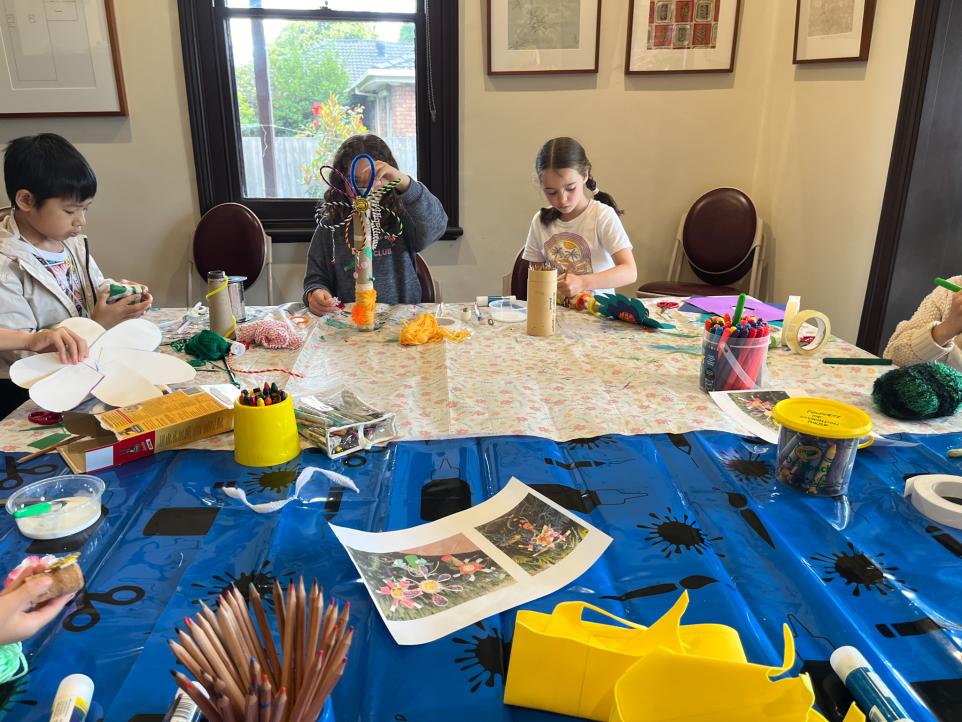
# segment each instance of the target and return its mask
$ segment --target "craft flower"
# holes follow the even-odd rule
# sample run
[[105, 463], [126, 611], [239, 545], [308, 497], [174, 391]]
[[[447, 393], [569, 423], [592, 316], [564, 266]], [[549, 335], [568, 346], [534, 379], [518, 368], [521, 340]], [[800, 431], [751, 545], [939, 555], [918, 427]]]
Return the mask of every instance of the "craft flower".
[[486, 567], [482, 558], [478, 558], [474, 560], [463, 561], [451, 555], [445, 555], [442, 560], [454, 566], [458, 569], [458, 573], [452, 576], [457, 577], [465, 577], [469, 581], [475, 581], [475, 575], [478, 573], [492, 574], [494, 570]]
[[70, 318], [58, 325], [67, 328], [87, 340], [89, 348], [88, 358], [76, 365], [62, 364], [56, 352], [29, 356], [15, 362], [10, 369], [11, 381], [30, 390], [30, 398], [41, 407], [50, 411], [62, 412], [72, 409], [84, 401], [91, 394], [106, 404], [119, 407], [142, 402], [162, 395], [159, 386], [190, 381], [195, 377], [195, 369], [179, 358], [155, 352], [162, 339], [161, 331], [155, 324], [144, 319], [127, 320], [107, 330], [90, 318]]
[[590, 312], [606, 317], [636, 324], [650, 329], [659, 328], [673, 328], [673, 324], [666, 324], [652, 319], [643, 303], [637, 299], [629, 298], [620, 294], [599, 294], [594, 297], [597, 302], [596, 308], [589, 307]]
[[390, 611], [395, 612], [400, 605], [408, 609], [415, 608], [421, 608], [421, 605], [413, 600], [419, 597], [423, 594], [421, 589], [416, 587], [412, 588], [415, 583], [407, 579], [398, 580], [393, 578], [388, 579], [384, 579], [384, 585], [378, 589], [378, 593], [391, 598], [391, 603]]

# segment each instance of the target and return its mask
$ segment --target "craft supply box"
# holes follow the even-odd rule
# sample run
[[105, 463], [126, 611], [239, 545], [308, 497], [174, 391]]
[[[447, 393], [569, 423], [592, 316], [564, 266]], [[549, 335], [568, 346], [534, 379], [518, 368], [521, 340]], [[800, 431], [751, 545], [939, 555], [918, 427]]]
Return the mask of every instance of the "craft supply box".
[[233, 426], [233, 409], [202, 389], [178, 391], [140, 403], [94, 415], [101, 430], [91, 438], [84, 438], [60, 448], [59, 452], [75, 473], [87, 473], [129, 462], [169, 449], [231, 430]]

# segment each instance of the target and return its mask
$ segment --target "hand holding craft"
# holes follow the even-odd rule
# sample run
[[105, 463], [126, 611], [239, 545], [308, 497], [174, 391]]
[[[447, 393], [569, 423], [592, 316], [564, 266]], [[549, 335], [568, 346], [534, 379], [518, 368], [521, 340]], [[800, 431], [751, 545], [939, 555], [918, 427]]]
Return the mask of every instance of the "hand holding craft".
[[144, 315], [151, 308], [152, 298], [149, 293], [145, 293], [143, 302], [135, 304], [118, 303], [108, 304], [109, 290], [104, 290], [98, 296], [96, 305], [91, 314], [91, 318], [105, 328], [111, 328], [126, 320], [138, 318]]
[[338, 300], [326, 289], [319, 288], [312, 290], [308, 297], [308, 303], [310, 311], [315, 315], [319, 316], [337, 311], [339, 306]]
[[572, 274], [565, 272], [564, 275], [560, 276], [558, 282], [558, 291], [559, 297], [567, 298], [571, 298], [581, 293], [589, 290], [589, 285], [587, 282], [587, 276]]
[[64, 327], [49, 329], [43, 329], [31, 335], [27, 345], [27, 349], [35, 353], [50, 352], [57, 352], [60, 362], [64, 364], [75, 364], [86, 358], [88, 354], [88, 343], [84, 338]]
[[931, 334], [934, 341], [940, 346], [944, 346], [952, 342], [952, 340], [962, 332], [962, 290], [953, 294], [951, 298], [950, 304], [941, 322], [932, 328]]
[[0, 594], [0, 644], [9, 644], [27, 639], [53, 620], [74, 597], [75, 589], [51, 598], [50, 593], [58, 583], [53, 573], [46, 573], [49, 564], [38, 558], [32, 558], [12, 572]]
[[[398, 192], [405, 192], [410, 185], [411, 181], [410, 177], [390, 164], [380, 160], [374, 160], [374, 182], [371, 190], [376, 190], [397, 180], [396, 188]], [[368, 185], [370, 178], [371, 170], [368, 164], [361, 164], [356, 168], [355, 177], [357, 185], [363, 187]]]

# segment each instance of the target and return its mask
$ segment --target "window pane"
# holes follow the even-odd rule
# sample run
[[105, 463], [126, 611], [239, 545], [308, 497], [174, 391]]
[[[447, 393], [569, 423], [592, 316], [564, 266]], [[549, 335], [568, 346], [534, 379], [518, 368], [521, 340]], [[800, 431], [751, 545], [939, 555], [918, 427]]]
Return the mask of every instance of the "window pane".
[[416, 9], [416, 0], [329, 0], [325, 2], [321, 0], [227, 0], [227, 7], [247, 9], [254, 8], [292, 10], [316, 10], [322, 8], [338, 11], [373, 12], [414, 13]]
[[242, 143], [241, 161], [246, 198], [320, 198], [326, 187], [316, 174], [320, 166], [329, 163], [343, 139], [365, 131], [381, 136], [390, 146], [401, 169], [415, 177], [417, 173], [415, 60], [415, 24], [391, 22], [317, 21], [235, 18], [230, 21], [232, 56]]

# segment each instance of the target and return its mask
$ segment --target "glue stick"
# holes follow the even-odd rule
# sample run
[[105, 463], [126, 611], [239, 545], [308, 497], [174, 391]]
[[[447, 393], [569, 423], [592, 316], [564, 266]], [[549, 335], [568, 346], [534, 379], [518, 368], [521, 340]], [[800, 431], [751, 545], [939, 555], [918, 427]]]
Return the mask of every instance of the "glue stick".
[[82, 674], [73, 674], [64, 678], [58, 687], [51, 711], [50, 722], [84, 722], [87, 716], [94, 691], [94, 681], [89, 677]]
[[896, 700], [892, 693], [872, 669], [866, 659], [855, 647], [844, 646], [835, 650], [830, 657], [830, 663], [833, 669], [840, 678], [870, 722], [912, 722], [908, 715]]

